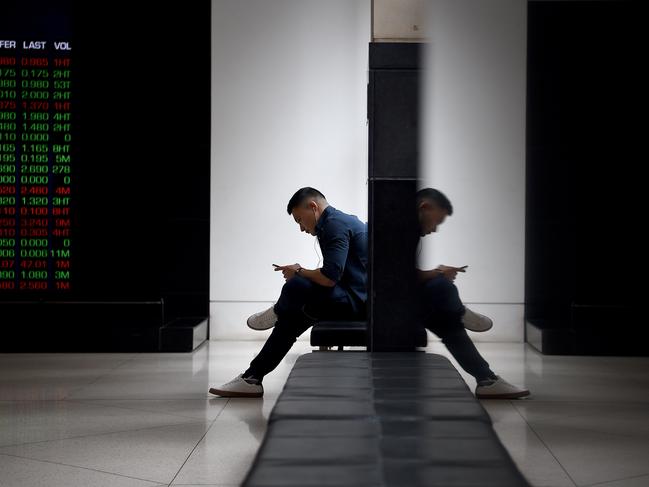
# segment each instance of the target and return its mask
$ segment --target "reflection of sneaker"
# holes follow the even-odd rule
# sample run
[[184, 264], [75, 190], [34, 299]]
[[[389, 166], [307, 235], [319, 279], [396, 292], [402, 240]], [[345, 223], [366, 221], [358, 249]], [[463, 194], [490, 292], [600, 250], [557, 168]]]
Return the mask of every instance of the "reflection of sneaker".
[[273, 327], [277, 321], [277, 316], [274, 310], [274, 305], [269, 308], [263, 311], [254, 314], [250, 316], [247, 320], [247, 324], [251, 329], [258, 330], [265, 330], [269, 329]]
[[467, 307], [465, 307], [465, 312], [462, 318], [462, 322], [465, 328], [472, 331], [477, 332], [484, 332], [492, 328], [493, 322], [490, 318], [484, 315], [475, 312], [471, 310]]
[[498, 376], [494, 379], [489, 379], [478, 382], [475, 392], [476, 398], [481, 399], [510, 399], [526, 397], [530, 395], [530, 391], [511, 384]]
[[264, 392], [263, 387], [256, 379], [244, 379], [242, 373], [234, 379], [216, 388], [210, 388], [209, 391], [211, 394], [218, 395], [222, 397], [240, 397], [257, 398], [262, 397]]

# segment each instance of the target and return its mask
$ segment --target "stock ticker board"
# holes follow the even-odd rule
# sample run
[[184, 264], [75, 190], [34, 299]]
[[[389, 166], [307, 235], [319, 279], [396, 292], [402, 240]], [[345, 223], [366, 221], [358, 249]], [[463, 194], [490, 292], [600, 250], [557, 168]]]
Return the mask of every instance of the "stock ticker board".
[[[0, 9], [0, 302], [24, 302], [131, 301], [160, 296], [162, 284], [171, 289], [179, 279], [170, 277], [176, 268], [167, 264], [175, 252], [184, 257], [188, 237], [177, 234], [177, 221], [194, 220], [208, 207], [209, 153], [209, 1], [178, 9], [160, 6], [157, 2], [114, 2], [100, 16], [94, 3], [71, 0], [3, 0]], [[163, 49], [151, 40], [170, 38], [168, 46]]]
[[0, 30], [0, 296], [11, 294], [69, 293], [72, 288], [74, 242], [75, 234], [73, 223], [75, 190], [75, 127], [74, 42], [59, 35], [48, 38], [48, 33], [20, 35], [17, 31], [7, 33]]

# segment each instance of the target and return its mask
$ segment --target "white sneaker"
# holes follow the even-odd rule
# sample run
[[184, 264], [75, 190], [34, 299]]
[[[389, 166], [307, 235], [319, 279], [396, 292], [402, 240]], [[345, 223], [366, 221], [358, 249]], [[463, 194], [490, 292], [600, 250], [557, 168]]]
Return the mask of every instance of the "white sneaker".
[[525, 397], [530, 395], [530, 391], [526, 389], [513, 385], [509, 383], [497, 375], [495, 379], [491, 379], [479, 382], [475, 390], [476, 399], [511, 399]]
[[465, 312], [462, 318], [462, 322], [465, 328], [472, 331], [477, 332], [483, 332], [487, 331], [492, 328], [493, 322], [490, 318], [484, 315], [475, 312], [471, 310], [467, 307], [465, 307]]
[[275, 313], [274, 305], [269, 308], [263, 311], [256, 313], [252, 315], [247, 319], [247, 323], [248, 327], [254, 330], [266, 330], [274, 327], [278, 319]]
[[242, 378], [243, 374], [240, 374], [234, 379], [224, 384], [217, 388], [210, 388], [209, 391], [211, 394], [218, 395], [222, 397], [235, 397], [258, 398], [262, 397], [264, 392], [263, 386], [258, 383], [251, 383]]

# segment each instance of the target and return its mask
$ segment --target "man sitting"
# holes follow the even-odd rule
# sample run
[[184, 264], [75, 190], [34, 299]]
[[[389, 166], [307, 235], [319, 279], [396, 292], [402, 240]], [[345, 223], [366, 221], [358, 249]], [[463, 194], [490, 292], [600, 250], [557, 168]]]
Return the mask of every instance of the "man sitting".
[[299, 226], [301, 231], [317, 237], [322, 251], [324, 265], [317, 269], [306, 269], [297, 264], [276, 266], [276, 271], [281, 271], [286, 280], [276, 304], [266, 310], [251, 316], [248, 320], [248, 326], [258, 331], [274, 327], [272, 333], [247, 370], [226, 384], [210, 389], [210, 393], [225, 397], [263, 397], [262, 381], [265, 375], [274, 370], [290, 349], [298, 337], [312, 325], [315, 317], [333, 319], [354, 319], [360, 315], [364, 316], [367, 297], [367, 225], [353, 215], [349, 215], [329, 205], [324, 195], [314, 188], [306, 187], [298, 190], [289, 200], [287, 211]]
[[[493, 372], [480, 354], [467, 334], [465, 328], [475, 331], [485, 331], [491, 328], [494, 323], [488, 317], [472, 311], [465, 307], [453, 282], [458, 272], [464, 272], [464, 268], [440, 266], [432, 270], [419, 270], [418, 275], [420, 282], [419, 299], [421, 318], [425, 327], [438, 336], [462, 368], [476, 379], [477, 384], [475, 394], [477, 398], [507, 399], [524, 397], [530, 394], [529, 390], [510, 384]], [[446, 196], [436, 189], [426, 188], [418, 191], [416, 200], [421, 237], [437, 231], [437, 227], [445, 221], [446, 217], [452, 215], [453, 211], [452, 205]]]

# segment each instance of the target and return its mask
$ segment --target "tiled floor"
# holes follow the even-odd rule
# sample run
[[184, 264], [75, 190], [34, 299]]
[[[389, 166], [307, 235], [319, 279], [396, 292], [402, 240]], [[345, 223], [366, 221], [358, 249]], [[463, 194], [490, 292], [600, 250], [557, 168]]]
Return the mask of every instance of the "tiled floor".
[[[4, 487], [110, 486], [139, 487], [168, 485], [235, 486], [241, 482], [262, 438], [269, 413], [297, 356], [312, 350], [308, 343], [300, 340], [277, 371], [265, 379], [265, 400], [209, 398], [207, 387], [227, 381], [241, 371], [261, 346], [259, 342], [210, 342], [192, 354], [0, 354], [0, 483]], [[649, 487], [649, 362], [649, 358], [543, 356], [523, 344], [477, 343], [494, 370], [513, 383], [526, 384], [533, 392], [531, 399], [515, 401], [484, 401], [500, 437], [525, 476], [537, 487], [589, 486], [608, 487]], [[431, 352], [446, 354], [444, 347], [437, 341], [428, 346]], [[471, 388], [474, 380], [465, 376]]]

